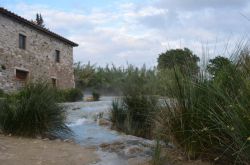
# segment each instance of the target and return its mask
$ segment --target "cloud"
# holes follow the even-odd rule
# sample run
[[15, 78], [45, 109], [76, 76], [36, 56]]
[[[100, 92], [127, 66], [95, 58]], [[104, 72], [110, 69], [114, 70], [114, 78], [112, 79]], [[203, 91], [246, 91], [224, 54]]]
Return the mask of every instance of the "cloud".
[[46, 25], [49, 29], [62, 35], [78, 43], [80, 46], [74, 49], [74, 57], [75, 61], [80, 61], [84, 63], [90, 61], [99, 65], [103, 65], [113, 63], [117, 65], [126, 65], [127, 62], [137, 65], [145, 64], [151, 66], [156, 65], [158, 54], [168, 49], [175, 48], [189, 47], [190, 49], [194, 50], [197, 55], [202, 55], [202, 44], [212, 50], [210, 52], [213, 56], [224, 52], [225, 45], [229, 42], [234, 42], [243, 36], [248, 36], [250, 27], [250, 22], [245, 19], [241, 13], [250, 17], [250, 3], [246, 0], [212, 0], [208, 1], [204, 0], [170, 0], [157, 0], [146, 3], [135, 3], [132, 1], [128, 3], [115, 3], [108, 7], [103, 8], [99, 6], [87, 9], [81, 8], [73, 9], [69, 11], [54, 8], [47, 5], [29, 5], [24, 3], [11, 5], [11, 10], [28, 19], [33, 19], [37, 12], [42, 13]]
[[229, 8], [243, 8], [248, 4], [248, 0], [173, 0], [157, 0], [156, 5], [159, 7], [172, 9], [177, 10], [200, 10], [208, 8], [220, 9]]

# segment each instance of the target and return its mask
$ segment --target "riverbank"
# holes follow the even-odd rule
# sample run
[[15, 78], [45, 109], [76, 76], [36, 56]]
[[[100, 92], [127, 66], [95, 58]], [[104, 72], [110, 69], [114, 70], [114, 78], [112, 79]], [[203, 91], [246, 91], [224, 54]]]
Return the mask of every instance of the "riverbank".
[[[16, 137], [12, 137], [8, 136], [0, 135], [0, 164], [7, 165], [64, 165], [103, 165], [112, 163], [115, 165], [117, 157], [114, 153], [97, 151], [96, 148], [90, 148], [81, 146], [77, 144], [62, 141], [58, 140], [51, 140], [35, 139]], [[184, 158], [184, 156], [175, 150], [169, 149], [164, 151], [168, 156], [166, 163], [172, 165], [209, 165], [211, 164], [199, 161], [189, 161]], [[141, 158], [131, 158], [126, 165], [150, 165], [149, 161], [145, 159]]]
[[82, 165], [93, 164], [99, 160], [97, 155], [95, 152], [96, 148], [88, 148], [75, 144], [58, 140], [52, 140], [33, 139], [17, 137], [12, 137], [0, 135], [0, 164], [9, 165], [56, 165]]
[[[110, 122], [105, 119], [109, 119], [109, 115], [111, 103], [117, 97], [102, 97], [100, 101], [96, 102], [84, 102], [64, 103], [63, 105], [67, 107], [68, 111], [68, 120], [69, 126], [75, 135], [73, 140], [84, 147], [93, 146], [97, 148], [97, 153], [100, 159], [97, 165], [149, 165], [153, 158], [154, 151], [155, 141], [142, 138], [134, 136], [124, 134], [110, 129], [110, 124], [99, 124], [105, 121]], [[200, 161], [191, 161], [179, 150], [175, 147], [171, 145], [167, 146], [162, 146], [161, 158], [163, 159], [161, 164], [176, 165], [209, 165], [209, 163]], [[98, 116], [101, 114], [102, 119], [98, 121]]]
[[[69, 140], [61, 141], [63, 140], [34, 139], [8, 136], [0, 135], [0, 162], [5, 165], [25, 165], [29, 164], [34, 165], [118, 165], [151, 165], [155, 142], [154, 141], [120, 133], [110, 129], [110, 124], [104, 124], [100, 121], [107, 121], [109, 111], [112, 101], [116, 97], [102, 97], [100, 102], [83, 102], [67, 103], [61, 104], [67, 107], [67, 124], [72, 131], [74, 136], [72, 136]], [[161, 157], [164, 159], [161, 164], [176, 165], [189, 165], [193, 164], [198, 165], [209, 165], [208, 163], [204, 163], [200, 161], [189, 161], [182, 153], [172, 146], [166, 146], [162, 148]], [[101, 113], [102, 119], [97, 120]]]

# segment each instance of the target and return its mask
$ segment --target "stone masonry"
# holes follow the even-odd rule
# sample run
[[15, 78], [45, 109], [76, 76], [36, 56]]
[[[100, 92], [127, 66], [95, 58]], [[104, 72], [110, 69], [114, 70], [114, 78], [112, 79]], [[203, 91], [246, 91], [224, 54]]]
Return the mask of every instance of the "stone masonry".
[[[16, 91], [25, 84], [30, 81], [32, 82], [37, 81], [46, 81], [52, 84], [52, 79], [56, 79], [56, 86], [61, 89], [74, 88], [75, 84], [74, 82], [73, 65], [73, 47], [78, 45], [71, 44], [70, 41], [58, 35], [59, 37], [49, 34], [53, 32], [48, 33], [43, 31], [38, 28], [34, 27], [19, 20], [14, 19], [7, 15], [0, 13], [0, 89], [7, 91]], [[25, 81], [17, 79], [16, 74], [16, 69], [28, 72], [28, 80]], [[20, 49], [19, 47], [19, 34], [26, 35], [26, 49]], [[56, 50], [60, 50], [60, 62], [55, 62]]]

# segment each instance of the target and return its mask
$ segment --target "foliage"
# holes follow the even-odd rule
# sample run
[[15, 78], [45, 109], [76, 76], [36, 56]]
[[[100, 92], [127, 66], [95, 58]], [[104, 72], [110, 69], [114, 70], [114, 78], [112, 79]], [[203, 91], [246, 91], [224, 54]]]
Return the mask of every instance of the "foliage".
[[42, 15], [37, 13], [36, 16], [36, 23], [38, 26], [45, 27], [43, 17], [42, 19]]
[[[158, 59], [158, 68], [148, 69], [145, 67], [139, 68], [128, 65], [127, 68], [118, 68], [114, 66], [103, 68], [94, 66], [89, 64], [90, 76], [89, 80], [86, 84], [85, 88], [99, 89], [118, 91], [124, 96], [119, 99], [113, 101], [111, 111], [111, 118], [114, 128], [129, 134], [148, 138], [157, 137], [157, 139], [167, 143], [172, 142], [186, 152], [190, 159], [202, 158], [225, 164], [248, 164], [250, 161], [250, 118], [249, 114], [250, 100], [250, 53], [246, 50], [237, 51], [235, 59], [231, 60], [219, 56], [210, 60], [206, 71], [200, 70], [197, 63], [200, 59], [188, 49], [180, 49], [170, 50], [160, 55]], [[164, 102], [158, 100], [154, 95], [161, 95], [167, 97]], [[159, 148], [155, 149], [155, 164], [159, 159]]]
[[1, 130], [5, 133], [10, 133], [16, 135], [27, 136], [31, 137], [40, 136], [57, 136], [62, 133], [70, 133], [69, 129], [65, 123], [65, 112], [64, 108], [57, 104], [54, 90], [52, 90], [50, 86], [45, 83], [39, 83], [37, 84], [29, 84], [24, 88], [17, 94], [8, 96], [6, 99], [0, 100], [0, 126]]
[[197, 62], [199, 61], [199, 57], [196, 56], [192, 51], [187, 48], [183, 48], [185, 49], [173, 49], [169, 50], [164, 53], [160, 54], [158, 58], [158, 69], [162, 70], [163, 69], [167, 69], [180, 68], [181, 73], [183, 74], [190, 75], [190, 76], [195, 75], [199, 72], [199, 68]]
[[91, 65], [89, 62], [87, 65], [81, 65], [80, 63], [76, 63], [78, 64], [75, 64], [75, 74], [76, 86], [81, 89], [85, 90], [89, 89], [93, 91], [94, 90], [98, 90], [100, 93], [105, 94], [114, 94], [119, 95], [121, 94], [123, 89], [122, 89], [127, 82], [127, 79], [131, 78], [131, 74], [143, 74], [148, 77], [147, 83], [146, 81], [147, 86], [153, 87], [156, 92], [156, 90], [157, 86], [155, 85], [157, 81], [156, 70], [154, 69], [146, 69], [145, 65], [142, 68], [134, 67], [131, 65], [129, 65], [125, 68], [121, 67], [117, 67], [113, 65], [111, 66], [107, 65], [107, 66], [103, 68], [101, 67], [95, 67], [95, 65]]
[[79, 101], [83, 99], [83, 93], [81, 89], [76, 88], [72, 88], [70, 89], [65, 89], [63, 90], [59, 89], [55, 89], [55, 91], [57, 95], [56, 98], [57, 96], [57, 101], [60, 102], [74, 102]]
[[153, 152], [152, 164], [155, 165], [161, 165], [162, 164], [161, 155], [161, 150], [162, 148], [159, 140], [157, 138], [156, 143], [154, 147]]
[[126, 120], [127, 113], [126, 108], [124, 104], [121, 99], [116, 99], [112, 101], [110, 117], [113, 124], [113, 127], [116, 127], [114, 128], [120, 131], [122, 131], [126, 130], [125, 122]]
[[250, 95], [249, 80], [248, 78], [250, 69], [249, 65], [246, 65], [246, 58], [241, 59], [241, 61], [237, 61], [221, 70], [219, 74], [215, 74], [215, 78], [211, 80], [202, 75], [196, 79], [191, 79], [181, 73], [181, 71], [175, 70], [174, 80], [176, 85], [171, 87], [169, 95], [172, 95], [172, 99], [165, 100], [165, 107], [163, 107], [156, 119], [156, 124], [157, 132], [160, 132], [160, 137], [165, 141], [170, 141], [185, 150], [189, 158], [200, 158], [208, 159], [225, 164], [248, 164], [250, 161], [249, 151], [250, 153], [250, 120], [249, 111], [250, 103], [248, 99]]
[[92, 93], [93, 101], [99, 101], [100, 99], [100, 95], [97, 91], [93, 91]]
[[113, 122], [115, 128], [126, 133], [142, 137], [152, 138], [152, 134], [153, 120], [152, 115], [153, 117], [157, 109], [157, 97], [153, 95], [153, 91], [151, 87], [152, 86], [148, 86], [148, 72], [144, 69], [139, 70], [131, 67], [128, 70], [127, 82], [123, 84], [122, 89], [123, 96], [118, 102], [117, 100], [113, 102], [111, 110], [111, 119]]
[[215, 77], [216, 76], [225, 68], [229, 65], [232, 65], [232, 63], [228, 58], [220, 56], [215, 57], [214, 59], [210, 59], [209, 61], [209, 65], [208, 63], [207, 69], [210, 74]]
[[121, 99], [122, 100], [117, 101], [113, 101], [111, 111], [111, 120], [113, 123], [113, 127], [128, 134], [131, 134], [137, 136], [148, 138], [152, 138], [152, 134], [153, 120], [152, 115], [153, 117], [156, 110], [155, 106], [157, 102], [155, 97], [150, 96], [136, 95], [132, 95], [130, 96], [126, 96]]
[[76, 63], [74, 66], [74, 71], [76, 87], [82, 89], [84, 89], [90, 86], [90, 82], [93, 78], [95, 71], [95, 66], [90, 64], [90, 61], [89, 63], [85, 65], [81, 65], [81, 63]]

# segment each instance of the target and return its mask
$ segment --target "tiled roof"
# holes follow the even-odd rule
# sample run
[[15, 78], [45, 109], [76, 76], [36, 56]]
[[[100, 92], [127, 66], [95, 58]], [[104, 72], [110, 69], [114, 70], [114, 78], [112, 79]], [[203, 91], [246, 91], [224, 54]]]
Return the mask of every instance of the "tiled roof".
[[78, 44], [67, 39], [53, 32], [52, 32], [49, 30], [38, 25], [37, 25], [34, 23], [24, 18], [19, 16], [14, 13], [7, 10], [1, 7], [0, 8], [0, 14], [6, 15], [7, 16], [19, 22], [29, 26], [37, 30], [47, 34], [48, 35], [52, 36], [70, 45], [74, 47], [78, 46]]

